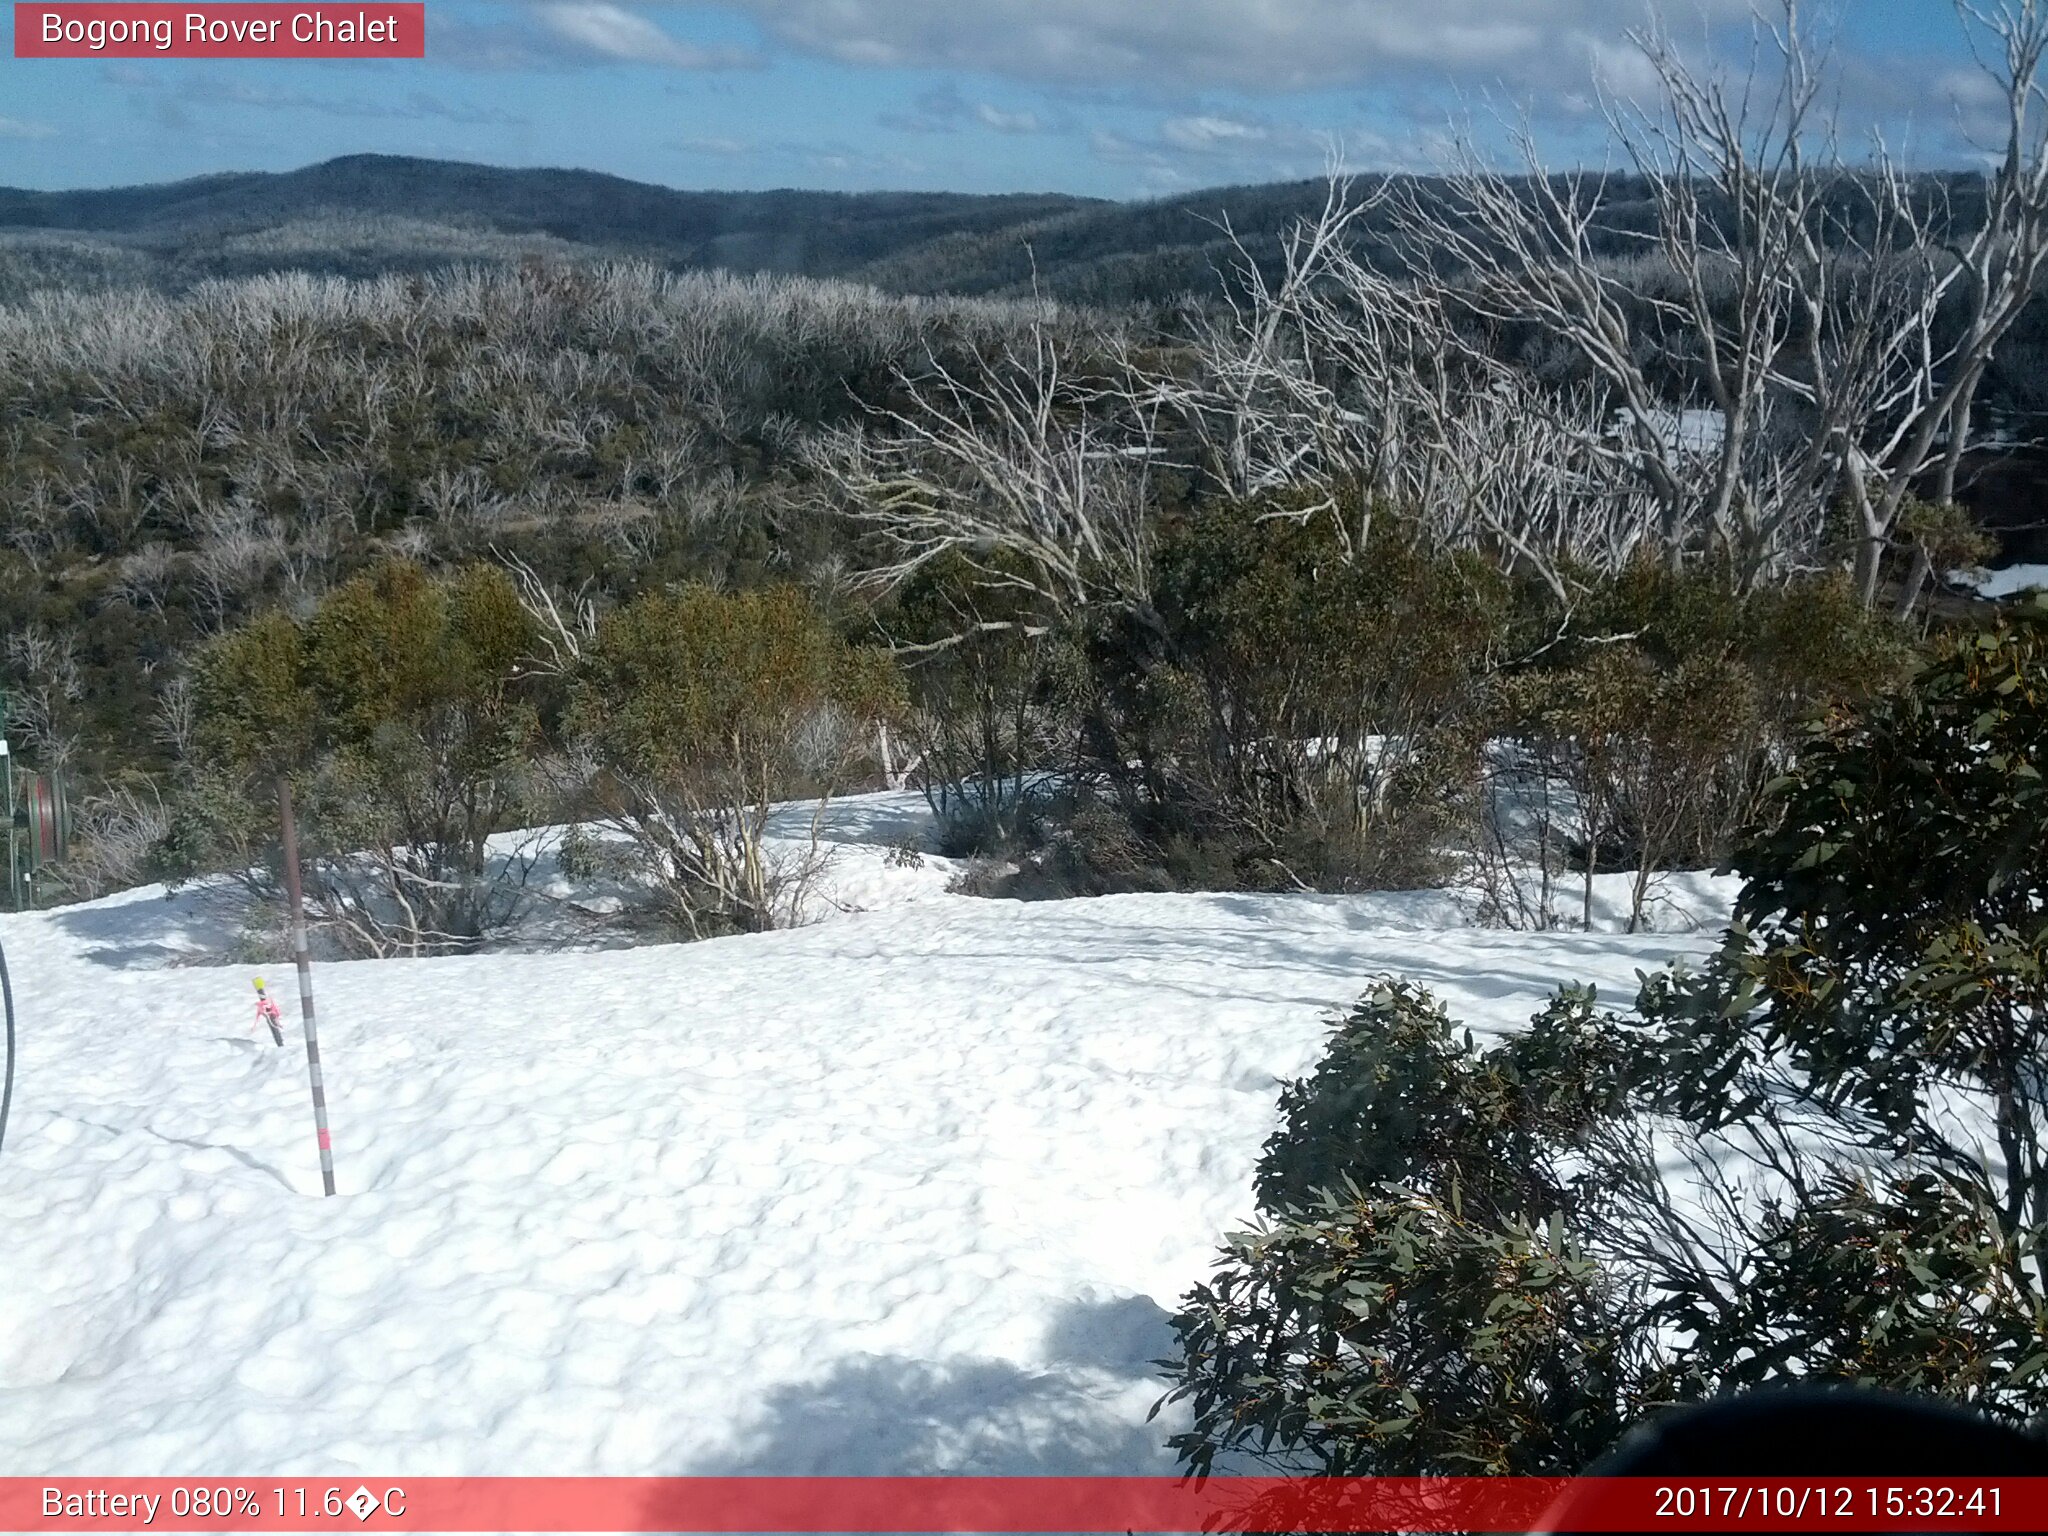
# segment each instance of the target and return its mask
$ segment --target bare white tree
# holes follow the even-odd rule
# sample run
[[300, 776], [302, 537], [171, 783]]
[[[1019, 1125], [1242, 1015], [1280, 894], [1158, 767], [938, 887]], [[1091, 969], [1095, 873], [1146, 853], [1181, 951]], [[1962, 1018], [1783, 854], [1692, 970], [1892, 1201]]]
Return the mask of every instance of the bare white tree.
[[[1656, 214], [1649, 230], [1630, 235], [1611, 220], [1614, 184], [1604, 172], [1550, 173], [1527, 129], [1512, 131], [1513, 175], [1461, 143], [1443, 185], [1408, 182], [1381, 199], [1409, 249], [1409, 282], [1390, 286], [1320, 238], [1296, 238], [1320, 265], [1323, 282], [1252, 290], [1272, 313], [1243, 330], [1236, 370], [1259, 357], [1282, 309], [1305, 318], [1300, 351], [1342, 357], [1386, 399], [1439, 404], [1432, 431], [1447, 438], [1501, 382], [1457, 337], [1474, 323], [1535, 323], [1575, 358], [1604, 409], [1550, 412], [1546, 428], [1575, 438], [1579, 483], [1609, 496], [1628, 477], [1654, 507], [1655, 537], [1668, 564], [1715, 553], [1751, 582], [1817, 562], [1826, 507], [1842, 501], [1859, 519], [1854, 577], [1871, 602], [1910, 496], [1952, 500], [1978, 386], [2048, 261], [2048, 115], [2041, 100], [2048, 4], [2006, 0], [1994, 8], [1958, 5], [2005, 111], [2004, 139], [1978, 208], [1902, 171], [1879, 142], [1865, 163], [1850, 164], [1839, 145], [1826, 60], [1788, 3], [1778, 25], [1761, 24], [1747, 71], [1731, 78], [1697, 72], [1660, 30], [1633, 35], [1659, 86], [1656, 101], [1608, 105], [1608, 125]], [[1431, 344], [1485, 382], [1479, 392], [1417, 389], [1429, 367], [1388, 370], [1378, 329], [1424, 325]], [[1269, 417], [1301, 452], [1316, 438], [1284, 414]], [[1898, 599], [1909, 607], [1927, 573], [1923, 550]], [[1350, 296], [1350, 313], [1334, 315], [1324, 298], [1333, 288]], [[1615, 246], [1633, 237], [1642, 259], [1619, 259]], [[1265, 378], [1285, 384], [1286, 367], [1265, 364]]]
[[154, 539], [120, 559], [116, 578], [109, 589], [112, 594], [124, 598], [135, 606], [161, 612], [175, 578], [180, 561], [176, 549], [169, 543]]
[[152, 737], [168, 749], [175, 760], [186, 761], [190, 756], [197, 729], [198, 705], [195, 687], [189, 673], [180, 673], [169, 678], [159, 690], [157, 704], [152, 721]]
[[82, 798], [76, 806], [69, 850], [58, 873], [65, 888], [77, 896], [92, 898], [134, 885], [143, 878], [150, 857], [171, 829], [171, 815], [154, 783], [146, 778], [135, 778]]
[[597, 610], [586, 589], [565, 598], [523, 558], [506, 551], [493, 548], [492, 555], [510, 573], [518, 589], [520, 604], [535, 624], [537, 653], [519, 664], [528, 675], [569, 676], [594, 642], [597, 634]]
[[228, 626], [285, 556], [284, 542], [274, 521], [260, 518], [246, 501], [228, 505], [208, 504], [199, 518], [205, 531], [190, 562], [196, 595], [210, 631], [218, 631]]
[[74, 636], [53, 633], [40, 624], [31, 623], [7, 635], [3, 656], [9, 681], [7, 726], [47, 770], [62, 773], [76, 756], [79, 741], [74, 708], [84, 696], [83, 673], [77, 660]]
[[843, 507], [872, 538], [878, 553], [870, 572], [875, 585], [890, 588], [943, 555], [964, 561], [981, 589], [1021, 600], [1037, 620], [988, 619], [979, 629], [1027, 627], [1095, 604], [1142, 604], [1150, 590], [1151, 520], [1149, 488], [1156, 453], [1148, 419], [1117, 380], [1083, 371], [1070, 356], [1070, 346], [1041, 319], [1023, 347], [1005, 342], [969, 369], [952, 367], [929, 351], [921, 374], [898, 371], [897, 383], [908, 404], [883, 410], [871, 427], [836, 433], [813, 447], [812, 459]]
[[1144, 388], [1207, 443], [1211, 470], [1235, 496], [1252, 497], [1283, 487], [1322, 493], [1297, 502], [1297, 516], [1332, 515], [1344, 550], [1357, 556], [1381, 508], [1401, 513], [1439, 547], [1485, 548], [1506, 563], [1530, 566], [1569, 605], [1562, 567], [1572, 563], [1613, 570], [1641, 540], [1643, 496], [1620, 471], [1626, 461], [1605, 440], [1598, 398], [1586, 389], [1549, 389], [1496, 357], [1455, 322], [1450, 288], [1424, 274], [1394, 277], [1363, 261], [1343, 236], [1357, 216], [1390, 200], [1386, 182], [1364, 193], [1337, 169], [1323, 208], [1284, 237], [1278, 281], [1268, 282], [1250, 254], [1239, 247], [1239, 299], [1198, 333], [1201, 366], [1192, 377], [1155, 370]]

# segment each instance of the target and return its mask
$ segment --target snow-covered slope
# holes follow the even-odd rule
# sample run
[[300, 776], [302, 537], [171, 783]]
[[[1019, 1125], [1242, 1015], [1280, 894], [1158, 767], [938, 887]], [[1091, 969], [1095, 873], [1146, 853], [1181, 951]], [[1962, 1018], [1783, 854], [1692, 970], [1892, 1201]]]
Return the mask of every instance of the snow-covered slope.
[[1979, 596], [1992, 599], [2010, 598], [2034, 589], [2048, 589], [2048, 566], [2021, 564], [1994, 570], [1975, 570], [1951, 573], [1952, 579], [1975, 589]]
[[[638, 950], [325, 965], [316, 977], [341, 1195], [322, 1199], [288, 967], [266, 968], [294, 1027], [281, 1051], [253, 1028], [252, 967], [163, 966], [196, 920], [189, 903], [146, 891], [52, 913], [0, 918], [22, 1026], [18, 1090], [0, 1183], [0, 1474], [290, 1473], [1131, 1472], [1170, 1470], [1164, 1423], [1146, 1424], [1168, 1312], [1248, 1209], [1251, 1168], [1273, 1119], [1276, 1082], [1312, 1064], [1329, 1016], [1384, 970], [1422, 980], [1480, 1028], [1516, 1027], [1567, 977], [1625, 995], [1639, 970], [1711, 942], [1697, 935], [1529, 935], [1461, 929], [1446, 897], [1141, 896], [1030, 905], [947, 896], [918, 872], [889, 869], [890, 902], [794, 932]], [[1701, 878], [1677, 893], [1712, 930], [1730, 889]]]

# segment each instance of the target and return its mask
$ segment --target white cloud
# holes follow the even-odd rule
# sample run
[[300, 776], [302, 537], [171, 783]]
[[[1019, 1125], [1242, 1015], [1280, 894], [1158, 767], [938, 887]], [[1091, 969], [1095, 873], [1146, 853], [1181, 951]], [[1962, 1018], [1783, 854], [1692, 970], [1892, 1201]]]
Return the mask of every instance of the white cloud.
[[1135, 174], [1137, 187], [1149, 193], [1167, 193], [1191, 187], [1196, 182], [1162, 146], [1099, 127], [1090, 130], [1088, 137], [1091, 153], [1102, 163], [1128, 168]]
[[891, 154], [876, 154], [848, 145], [815, 146], [798, 143], [787, 143], [777, 147], [778, 156], [814, 170], [876, 182], [916, 177], [925, 173], [926, 166], [914, 158]]
[[1942, 71], [1927, 83], [1925, 99], [1918, 103], [1913, 129], [1923, 138], [1968, 160], [1996, 163], [2005, 150], [2009, 125], [2007, 97], [1997, 82], [1980, 69], [1956, 68]]
[[693, 70], [727, 68], [753, 61], [729, 50], [708, 50], [675, 38], [640, 13], [600, 0], [570, 0], [537, 7], [537, 18], [545, 30], [588, 56], [601, 59]]
[[[1305, 0], [937, 0], [729, 0], [786, 44], [852, 64], [957, 68], [1067, 84], [1133, 83], [1166, 91], [1226, 87], [1268, 92], [1378, 84], [1426, 76], [1559, 88], [1588, 78], [1596, 46], [1612, 44], [1649, 14], [1650, 0]], [[1676, 0], [1676, 12], [1702, 9], [1718, 18], [1747, 15], [1749, 0]]]
[[1149, 132], [1093, 127], [1087, 135], [1088, 150], [1097, 161], [1136, 172], [1138, 186], [1151, 193], [1231, 183], [1306, 180], [1321, 177], [1333, 160], [1358, 168], [1422, 171], [1440, 165], [1448, 146], [1440, 130], [1409, 129], [1392, 134], [1360, 119], [1328, 126], [1231, 114], [1213, 109], [1161, 119]]
[[1135, 168], [1142, 173], [1142, 185], [1153, 192], [1230, 181], [1292, 180], [1317, 174], [1328, 157], [1329, 138], [1295, 126], [1253, 123], [1216, 114], [1168, 118], [1153, 133], [1137, 135], [1097, 127], [1089, 135], [1089, 147], [1094, 157], [1106, 164]]
[[976, 104], [974, 115], [979, 122], [995, 131], [1010, 134], [1034, 134], [1041, 131], [1042, 125], [1036, 114], [1029, 112], [1008, 112], [986, 102]]
[[1052, 126], [1041, 114], [1027, 109], [1008, 110], [985, 100], [969, 101], [954, 84], [946, 84], [926, 90], [917, 97], [911, 110], [882, 112], [878, 119], [882, 126], [906, 132], [925, 134], [952, 134], [969, 123], [1010, 135], [1029, 135], [1050, 131]]
[[693, 136], [677, 141], [676, 147], [690, 153], [726, 157], [734, 157], [746, 155], [752, 152], [754, 146], [745, 140], [721, 136]]
[[50, 125], [8, 117], [0, 116], [0, 139], [19, 139], [38, 140], [56, 136], [57, 130]]
[[1091, 130], [1089, 136], [1090, 148], [1096, 157], [1108, 163], [1150, 165], [1161, 164], [1165, 160], [1158, 149], [1149, 147], [1139, 141], [1108, 129], [1098, 127]]
[[1161, 125], [1160, 136], [1169, 145], [1192, 152], [1208, 154], [1265, 143], [1271, 136], [1270, 131], [1259, 125], [1231, 118], [1213, 115], [1197, 115], [1170, 118]]
[[756, 168], [777, 168], [777, 175], [791, 170], [799, 174], [821, 173], [875, 185], [899, 183], [926, 175], [928, 167], [913, 157], [871, 152], [857, 145], [840, 141], [809, 142], [795, 139], [771, 137], [752, 138], [711, 134], [686, 136], [670, 140], [665, 146], [686, 156], [750, 161]]
[[[127, 90], [150, 93], [156, 101], [159, 115], [184, 118], [184, 107], [216, 108], [227, 106], [303, 116], [311, 115], [348, 120], [440, 121], [464, 126], [526, 127], [530, 119], [495, 106], [481, 106], [445, 99], [424, 90], [388, 91], [356, 96], [324, 95], [270, 85], [257, 80], [214, 71], [172, 74], [111, 63], [102, 73], [108, 84]], [[55, 131], [22, 124], [32, 131], [19, 136], [44, 137]], [[0, 137], [10, 137], [8, 119], [0, 119]]]

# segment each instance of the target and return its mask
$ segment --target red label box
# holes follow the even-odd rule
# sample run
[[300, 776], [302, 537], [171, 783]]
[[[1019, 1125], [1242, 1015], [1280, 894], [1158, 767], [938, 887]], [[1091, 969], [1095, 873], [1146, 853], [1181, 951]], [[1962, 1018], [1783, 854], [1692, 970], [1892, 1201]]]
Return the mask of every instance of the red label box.
[[425, 4], [358, 0], [354, 3], [102, 3], [20, 3], [14, 5], [14, 57], [19, 58], [230, 58], [253, 59], [364, 58], [391, 59], [425, 57]]

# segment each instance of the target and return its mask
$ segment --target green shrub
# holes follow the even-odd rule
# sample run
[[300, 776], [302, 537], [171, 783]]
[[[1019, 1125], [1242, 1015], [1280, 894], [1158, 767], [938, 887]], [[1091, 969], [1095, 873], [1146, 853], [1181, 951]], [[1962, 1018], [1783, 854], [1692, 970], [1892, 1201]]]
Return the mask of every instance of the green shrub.
[[1085, 662], [1070, 634], [1044, 625], [1018, 590], [991, 584], [990, 576], [1008, 568], [999, 557], [970, 560], [955, 551], [925, 564], [904, 584], [879, 619], [894, 644], [904, 648], [903, 676], [908, 698], [905, 749], [916, 766], [913, 778], [930, 800], [948, 855], [959, 857], [1007, 853], [1041, 800], [1034, 780], [1072, 759], [1082, 696], [1086, 692]]
[[1996, 630], [1946, 645], [1901, 695], [1813, 735], [1771, 797], [1772, 819], [1741, 851], [1738, 920], [1709, 966], [1648, 977], [1630, 1015], [1600, 1011], [1589, 992], [1565, 990], [1524, 1034], [1483, 1051], [1423, 993], [1385, 983], [1339, 1026], [1317, 1071], [1282, 1094], [1282, 1121], [1259, 1168], [1260, 1230], [1230, 1239], [1216, 1278], [1187, 1298], [1171, 1397], [1191, 1401], [1195, 1420], [1176, 1444], [1197, 1470], [1230, 1453], [1262, 1454], [1302, 1470], [1380, 1474], [1577, 1472], [1636, 1416], [1660, 1404], [1772, 1381], [1836, 1381], [1945, 1394], [2017, 1423], [2048, 1410], [2048, 791], [2048, 599]]
[[1154, 625], [1126, 625], [1099, 638], [1096, 648], [1099, 706], [1091, 743], [1091, 766], [1130, 806], [1140, 830], [1161, 847], [1174, 840], [1224, 847], [1239, 883], [1256, 888], [1356, 889], [1427, 884], [1443, 877], [1448, 835], [1472, 809], [1479, 757], [1481, 680], [1498, 656], [1509, 612], [1506, 581], [1475, 555], [1425, 552], [1393, 516], [1377, 519], [1369, 546], [1348, 551], [1330, 520], [1283, 496], [1268, 501], [1203, 509], [1167, 529], [1159, 548]]
[[516, 676], [534, 635], [511, 581], [495, 568], [477, 567], [438, 580], [411, 563], [390, 562], [335, 589], [302, 622], [272, 611], [217, 639], [195, 662], [196, 729], [190, 758], [182, 767], [164, 859], [171, 875], [270, 868], [277, 777], [291, 778], [301, 810], [301, 841], [314, 915], [352, 950], [379, 954], [469, 947], [512, 922], [524, 905], [525, 858], [493, 853], [492, 838], [532, 824], [544, 809], [534, 763], [542, 741], [540, 716]]
[[636, 843], [669, 917], [693, 935], [771, 927], [790, 918], [803, 885], [817, 872], [818, 842], [788, 858], [777, 858], [766, 844], [769, 818], [777, 802], [835, 792], [869, 759], [876, 723], [901, 712], [899, 683], [886, 653], [845, 643], [797, 588], [781, 587], [731, 594], [695, 587], [644, 596], [607, 614], [571, 684], [566, 726], [571, 742], [594, 768], [593, 791], [603, 816]]
[[1812, 719], [1839, 718], [1904, 683], [1915, 651], [1896, 625], [1866, 610], [1840, 576], [1793, 583], [1784, 588], [1740, 594], [1711, 571], [1674, 572], [1646, 561], [1593, 585], [1585, 602], [1556, 635], [1492, 681], [1493, 733], [1520, 746], [1545, 789], [1541, 833], [1531, 855], [1542, 864], [1546, 893], [1553, 858], [1581, 871], [1581, 921], [1591, 924], [1595, 874], [1627, 871], [1633, 878], [1632, 927], [1643, 922], [1650, 879], [1658, 869], [1712, 867], [1725, 861], [1762, 809], [1764, 794]]
[[1530, 1474], [1583, 1466], [1645, 1404], [1670, 1393], [1666, 1364], [1639, 1325], [1647, 1300], [1634, 1276], [1590, 1252], [1582, 1234], [1598, 1225], [1607, 1193], [1575, 1171], [1601, 1116], [1626, 1097], [1637, 1063], [1627, 1044], [1594, 1015], [1590, 993], [1563, 994], [1523, 1036], [1481, 1053], [1425, 992], [1387, 981], [1342, 1022], [1318, 1071], [1282, 1094], [1282, 1125], [1268, 1144], [1258, 1179], [1263, 1225], [1229, 1240], [1217, 1278], [1192, 1292], [1178, 1320], [1177, 1398], [1191, 1401], [1194, 1424], [1174, 1442], [1192, 1468], [1204, 1472], [1224, 1453], [1257, 1453], [1303, 1470], [1336, 1474]]
[[[1728, 944], [1702, 983], [1660, 991], [1657, 1006], [1691, 1049], [1684, 1109], [1710, 1123], [1753, 1112], [1787, 1092], [1842, 1119], [1874, 1157], [1934, 1160], [2013, 1228], [2048, 1229], [2048, 953], [2048, 597], [1987, 632], [1950, 641], [1919, 672], [1911, 689], [1858, 720], [1816, 732], [1774, 794], [1771, 824], [1735, 860], [1745, 882]], [[1958, 1092], [1982, 1106], [2000, 1154], [1987, 1166], [1976, 1157], [1973, 1128], [1943, 1128], [1940, 1100]]]

